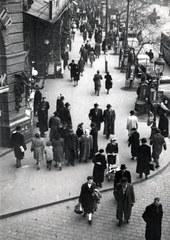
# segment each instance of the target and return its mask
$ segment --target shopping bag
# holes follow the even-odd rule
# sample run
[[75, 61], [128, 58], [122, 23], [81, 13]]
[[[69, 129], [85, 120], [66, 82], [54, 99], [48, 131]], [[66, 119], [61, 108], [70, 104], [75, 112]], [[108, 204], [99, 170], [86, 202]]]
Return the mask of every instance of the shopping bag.
[[81, 203], [78, 203], [74, 208], [74, 212], [77, 214], [82, 214], [83, 212], [82, 206]]

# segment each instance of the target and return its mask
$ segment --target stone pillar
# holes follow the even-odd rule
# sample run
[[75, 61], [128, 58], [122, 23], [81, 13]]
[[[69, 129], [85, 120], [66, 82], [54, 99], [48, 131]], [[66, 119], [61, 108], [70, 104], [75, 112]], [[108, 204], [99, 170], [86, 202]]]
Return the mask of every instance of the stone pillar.
[[17, 113], [16, 108], [16, 101], [14, 87], [16, 83], [16, 78], [14, 78], [14, 75], [23, 71], [24, 71], [24, 64], [26, 53], [24, 50], [23, 31], [23, 15], [22, 0], [1, 0], [1, 8], [7, 8], [7, 12], [12, 21], [12, 23], [9, 27], [5, 28], [1, 27], [0, 32], [0, 75], [6, 74], [6, 84], [10, 90], [8, 92], [0, 93], [0, 146], [6, 147], [10, 147], [10, 138], [11, 134], [17, 125], [21, 125], [22, 129], [22, 133], [24, 134], [26, 140], [31, 137], [31, 124], [30, 117], [26, 115], [26, 111], [25, 90], [22, 97], [21, 107]]

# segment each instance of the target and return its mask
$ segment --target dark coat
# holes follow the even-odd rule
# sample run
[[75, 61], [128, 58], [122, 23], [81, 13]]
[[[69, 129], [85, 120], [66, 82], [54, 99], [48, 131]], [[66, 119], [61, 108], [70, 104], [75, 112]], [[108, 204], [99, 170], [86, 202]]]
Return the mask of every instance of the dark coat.
[[127, 188], [124, 196], [123, 191], [123, 189], [121, 184], [119, 182], [116, 186], [115, 193], [114, 193], [117, 203], [117, 211], [116, 215], [117, 219], [121, 221], [123, 218], [123, 214], [124, 212], [124, 216], [125, 220], [129, 220], [130, 218], [132, 207], [135, 202], [135, 196], [134, 192], [133, 185], [128, 183], [127, 186]]
[[12, 133], [11, 138], [11, 147], [13, 147], [15, 156], [16, 158], [21, 160], [22, 159], [24, 158], [24, 152], [21, 151], [20, 147], [21, 145], [24, 149], [25, 151], [27, 148], [25, 142], [24, 137], [21, 133], [16, 131], [17, 132]]
[[161, 135], [165, 137], [168, 137], [169, 133], [169, 122], [167, 117], [163, 114], [160, 116], [158, 127], [161, 131]]
[[63, 156], [64, 150], [64, 141], [61, 137], [60, 139], [52, 139], [51, 143], [52, 141], [53, 151], [53, 160], [56, 162], [62, 162], [64, 158], [64, 154]]
[[106, 78], [105, 84], [105, 88], [108, 90], [112, 88], [112, 78], [110, 74], [106, 74], [108, 75], [105, 75], [105, 80]]
[[73, 78], [74, 78], [76, 70], [76, 68], [77, 64], [71, 62], [68, 66], [68, 67], [70, 71], [70, 77]]
[[79, 144], [77, 135], [73, 133], [74, 134], [68, 134], [65, 139], [65, 151], [66, 159], [69, 159], [70, 157], [70, 152], [74, 152], [76, 156], [78, 150]]
[[162, 206], [160, 203], [159, 207], [155, 207], [157, 206], [153, 203], [152, 204], [146, 207], [145, 211], [142, 216], [142, 217], [146, 223], [146, 225], [145, 238], [151, 240], [161, 240], [161, 233], [162, 223], [163, 211]]
[[159, 159], [159, 157], [162, 151], [162, 148], [163, 146], [165, 151], [166, 149], [166, 143], [164, 137], [159, 133], [155, 133], [157, 134], [154, 134], [152, 138], [151, 143], [153, 145], [152, 150], [152, 157], [155, 159]]
[[86, 183], [82, 185], [80, 194], [79, 201], [81, 203], [85, 213], [93, 213], [94, 211], [94, 199], [92, 195], [94, 191], [95, 187], [96, 189], [96, 184], [94, 183], [92, 183], [91, 188], [88, 187], [88, 183]]
[[48, 132], [48, 109], [50, 108], [49, 103], [45, 101], [44, 103], [43, 100], [40, 104], [38, 112], [38, 118], [40, 131], [46, 132], [47, 130]]
[[98, 131], [99, 131], [101, 127], [101, 123], [103, 122], [102, 109], [99, 109], [98, 107], [97, 111], [97, 115], [96, 113], [96, 109], [94, 108], [92, 109], [91, 109], [89, 114], [89, 118], [91, 121], [92, 122], [96, 123], [96, 124]]
[[59, 117], [62, 122], [63, 120], [63, 113], [64, 105], [64, 101], [60, 99], [57, 99], [56, 106], [57, 104], [56, 109], [59, 114]]
[[49, 125], [50, 130], [49, 137], [50, 139], [54, 138], [55, 134], [56, 133], [57, 133], [59, 128], [60, 128], [61, 123], [60, 118], [56, 116], [52, 116], [51, 118], [50, 116]]
[[140, 139], [140, 134], [136, 131], [134, 132], [133, 132], [131, 136], [129, 138], [129, 146], [131, 146], [131, 153], [133, 157], [137, 157], [137, 150], [140, 144], [139, 137]]
[[109, 153], [118, 153], [118, 143], [112, 144], [113, 143], [108, 143], [106, 147], [106, 151], [107, 155]]
[[104, 180], [104, 172], [106, 168], [106, 162], [105, 155], [103, 155], [99, 153], [97, 153], [94, 158], [93, 161], [94, 165], [93, 174], [94, 181], [97, 185], [99, 182], [99, 184], [103, 182]]
[[139, 174], [145, 173], [147, 175], [151, 174], [150, 173], [149, 164], [151, 161], [151, 147], [145, 144], [142, 144], [142, 145], [138, 147], [137, 152], [137, 163], [136, 172]]
[[98, 74], [95, 74], [93, 79], [94, 83], [94, 87], [95, 91], [100, 91], [101, 85], [101, 81], [103, 78], [102, 79], [102, 75]]
[[34, 97], [34, 114], [38, 111], [40, 103], [41, 103], [42, 97], [42, 93], [38, 90], [36, 90]]
[[97, 152], [98, 152], [98, 131], [97, 127], [95, 127], [91, 129], [90, 134], [91, 136], [92, 134], [93, 142], [93, 147], [92, 151], [93, 155]]
[[67, 107], [64, 107], [63, 112], [63, 122], [66, 122], [68, 127], [68, 128], [72, 128], [72, 120], [71, 116], [70, 111]]
[[124, 172], [120, 170], [116, 172], [114, 180], [114, 189], [116, 187], [117, 183], [119, 183], [122, 178], [125, 177], [127, 178], [129, 184], [130, 182], [131, 184], [131, 173], [127, 170], [124, 171]]
[[109, 111], [108, 109], [106, 110], [104, 110], [103, 118], [104, 122], [104, 133], [102, 134], [107, 135], [108, 133], [109, 131], [110, 133], [111, 134], [115, 134], [115, 130], [114, 123], [116, 118], [115, 111], [113, 110]]

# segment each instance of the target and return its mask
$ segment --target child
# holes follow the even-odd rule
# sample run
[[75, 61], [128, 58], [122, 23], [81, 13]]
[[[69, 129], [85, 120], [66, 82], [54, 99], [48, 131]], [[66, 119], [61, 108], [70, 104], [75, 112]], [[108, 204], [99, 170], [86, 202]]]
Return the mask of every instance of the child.
[[45, 149], [44, 147], [45, 156], [47, 164], [47, 167], [50, 171], [51, 169], [51, 168], [53, 157], [53, 149], [52, 145], [50, 141], [49, 140], [46, 144]]

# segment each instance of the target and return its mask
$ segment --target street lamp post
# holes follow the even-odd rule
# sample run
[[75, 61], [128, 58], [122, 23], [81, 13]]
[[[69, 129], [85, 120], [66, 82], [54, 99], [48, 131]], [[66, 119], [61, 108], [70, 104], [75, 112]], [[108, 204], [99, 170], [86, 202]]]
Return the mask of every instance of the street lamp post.
[[108, 38], [108, 0], [106, 0], [106, 18], [105, 33], [105, 73], [109, 72], [108, 71], [108, 50], [107, 52], [108, 48], [107, 40]]
[[123, 60], [121, 68], [121, 72], [126, 72], [127, 67], [128, 63], [128, 56], [129, 52], [128, 47], [128, 33], [129, 17], [129, 8], [130, 0], [127, 0], [127, 12], [126, 23], [126, 27], [125, 38], [124, 47]]

